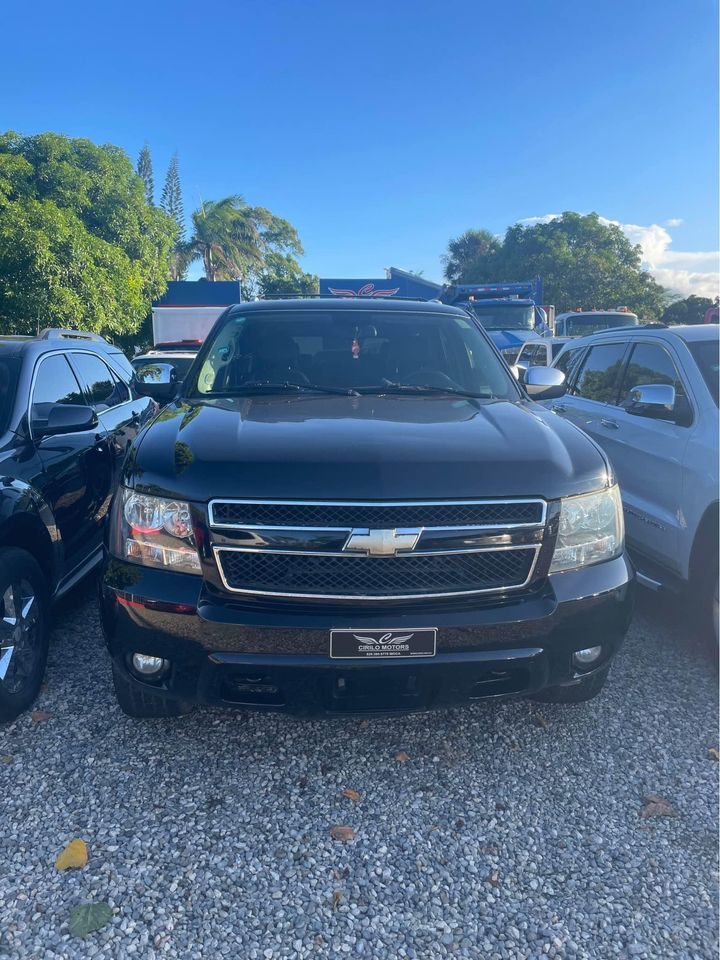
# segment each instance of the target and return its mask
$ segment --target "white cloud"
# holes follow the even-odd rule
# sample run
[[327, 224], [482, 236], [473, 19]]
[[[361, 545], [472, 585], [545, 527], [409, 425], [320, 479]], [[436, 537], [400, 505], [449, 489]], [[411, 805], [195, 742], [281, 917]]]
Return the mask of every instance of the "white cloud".
[[[720, 291], [720, 251], [683, 251], [672, 249], [672, 236], [667, 228], [680, 226], [683, 221], [679, 217], [666, 220], [664, 225], [652, 224], [647, 226], [625, 223], [600, 216], [601, 223], [618, 225], [631, 242], [641, 246], [643, 265], [663, 286], [682, 296], [694, 295], [715, 298]], [[530, 217], [518, 221], [521, 225], [531, 226], [538, 223], [546, 223], [558, 218], [560, 214], [547, 214], [542, 216]]]

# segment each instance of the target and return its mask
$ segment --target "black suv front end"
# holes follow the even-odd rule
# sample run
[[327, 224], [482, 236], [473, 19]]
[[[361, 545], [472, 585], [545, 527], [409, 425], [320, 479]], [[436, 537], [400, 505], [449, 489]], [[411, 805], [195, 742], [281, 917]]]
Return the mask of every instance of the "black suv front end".
[[[173, 715], [197, 702], [305, 714], [411, 711], [469, 703], [485, 697], [529, 696], [568, 702], [588, 699], [600, 691], [633, 612], [633, 573], [623, 551], [622, 508], [607, 459], [588, 438], [523, 396], [480, 330], [481, 344], [473, 343], [475, 362], [484, 348], [498, 380], [492, 398], [434, 385], [406, 394], [394, 379], [375, 392], [306, 385], [297, 394], [274, 383], [267, 392], [248, 382], [249, 393], [184, 395], [169, 405], [139, 439], [126, 465], [124, 483], [112, 505], [102, 592], [103, 622], [121, 706], [135, 716]], [[331, 309], [352, 317], [353, 329], [389, 338], [410, 307], [362, 306], [349, 302]], [[188, 382], [217, 382], [237, 348], [205, 346]], [[370, 379], [356, 364], [358, 350], [372, 352], [356, 333], [343, 376]], [[459, 310], [426, 305], [423, 312], [465, 325], [472, 322]], [[298, 342], [310, 342], [301, 307], [273, 308], [297, 321]], [[243, 316], [264, 315], [270, 304], [242, 305]], [[372, 322], [362, 326], [355, 318], [372, 310]]]

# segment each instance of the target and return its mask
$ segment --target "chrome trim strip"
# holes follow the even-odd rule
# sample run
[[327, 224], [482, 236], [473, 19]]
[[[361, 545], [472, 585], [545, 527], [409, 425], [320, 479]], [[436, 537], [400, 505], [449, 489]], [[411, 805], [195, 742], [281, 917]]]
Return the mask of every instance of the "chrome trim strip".
[[248, 529], [307, 530], [340, 532], [346, 530], [353, 530], [352, 526], [344, 527], [292, 525], [257, 525], [215, 522], [214, 510], [215, 504], [274, 506], [376, 507], [389, 509], [399, 507], [488, 506], [499, 505], [540, 504], [542, 510], [540, 520], [524, 523], [501, 523], [472, 525], [426, 526], [426, 529], [442, 530], [509, 529], [538, 527], [546, 525], [547, 501], [540, 498], [526, 498], [459, 500], [378, 501], [275, 500], [214, 498], [208, 504], [209, 526], [218, 529]]
[[[526, 578], [523, 583], [514, 585], [471, 590], [430, 593], [398, 594], [385, 595], [297, 593], [255, 590], [244, 588], [235, 588], [228, 585], [218, 553], [224, 550], [230, 552], [258, 552], [236, 547], [213, 547], [216, 562], [223, 585], [228, 591], [245, 595], [317, 600], [382, 601], [411, 600], [466, 596], [491, 593], [500, 594], [524, 588], [531, 580], [535, 571], [542, 544], [477, 549], [462, 552], [484, 552], [506, 550], [531, 549], [536, 551]], [[350, 556], [350, 554], [323, 554], [315, 553], [310, 555]], [[416, 556], [421, 554], [412, 552], [398, 556]], [[273, 551], [293, 554], [298, 551]], [[443, 555], [448, 555], [448, 551], [442, 551]], [[374, 558], [366, 558], [370, 563]]]

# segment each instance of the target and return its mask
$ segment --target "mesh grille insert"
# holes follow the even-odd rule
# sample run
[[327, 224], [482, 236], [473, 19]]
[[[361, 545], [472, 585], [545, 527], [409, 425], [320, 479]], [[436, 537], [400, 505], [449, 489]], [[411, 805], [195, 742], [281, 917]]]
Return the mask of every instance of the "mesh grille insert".
[[536, 551], [527, 549], [427, 556], [415, 555], [391, 557], [320, 556], [243, 552], [218, 549], [218, 555], [225, 579], [230, 588], [286, 594], [303, 594], [323, 596], [355, 596], [384, 597], [462, 592], [520, 586], [528, 577]]

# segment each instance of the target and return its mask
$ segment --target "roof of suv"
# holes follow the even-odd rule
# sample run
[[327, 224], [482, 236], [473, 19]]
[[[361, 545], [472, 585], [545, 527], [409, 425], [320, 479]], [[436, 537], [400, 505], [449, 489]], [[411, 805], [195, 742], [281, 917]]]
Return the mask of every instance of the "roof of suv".
[[37, 336], [0, 335], [0, 353], [5, 356], [17, 356], [27, 353], [39, 354], [52, 350], [57, 350], [59, 346], [73, 347], [108, 352], [121, 352], [120, 348], [108, 342], [98, 335], [92, 334], [85, 334], [81, 331], [64, 331], [51, 329], [42, 332]]
[[574, 349], [606, 339], [612, 339], [619, 334], [630, 334], [633, 338], [642, 337], [678, 338], [688, 342], [717, 339], [720, 332], [720, 327], [715, 324], [706, 324], [667, 326], [663, 324], [645, 324], [647, 325], [615, 327], [596, 332], [580, 338], [569, 339], [567, 343], [567, 349]]
[[452, 314], [467, 317], [466, 309], [441, 303], [438, 299], [427, 301], [393, 297], [327, 297], [319, 296], [312, 298], [293, 298], [242, 302], [229, 308], [234, 315], [239, 312], [290, 311], [320, 311], [324, 310], [361, 311], [376, 311], [380, 309], [400, 312], [405, 311]]

